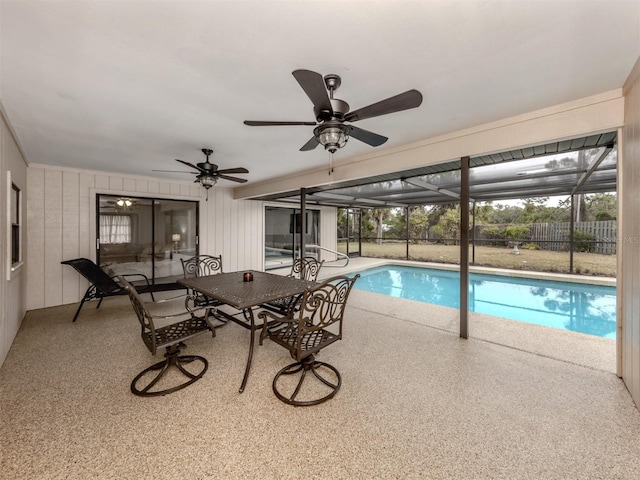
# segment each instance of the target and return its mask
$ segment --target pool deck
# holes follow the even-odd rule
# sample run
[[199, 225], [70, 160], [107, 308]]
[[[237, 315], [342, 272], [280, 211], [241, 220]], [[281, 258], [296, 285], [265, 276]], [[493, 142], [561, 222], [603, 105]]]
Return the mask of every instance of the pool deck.
[[[478, 313], [470, 312], [468, 322], [469, 339], [477, 340], [498, 345], [611, 373], [616, 373], [616, 340], [536, 325]], [[385, 315], [389, 317], [411, 322], [454, 334], [459, 336], [460, 314], [458, 309], [404, 299], [354, 289], [349, 300], [349, 307]], [[346, 267], [338, 267], [344, 264], [344, 260], [326, 263], [321, 270], [320, 279], [342, 274], [350, 274], [369, 268], [391, 264], [457, 270], [457, 266], [430, 263], [356, 257], [351, 259]], [[471, 267], [471, 272], [486, 273], [570, 282], [615, 286], [615, 279], [575, 275], [571, 276], [551, 273], [531, 272]], [[288, 268], [272, 271], [276, 273], [289, 273]]]

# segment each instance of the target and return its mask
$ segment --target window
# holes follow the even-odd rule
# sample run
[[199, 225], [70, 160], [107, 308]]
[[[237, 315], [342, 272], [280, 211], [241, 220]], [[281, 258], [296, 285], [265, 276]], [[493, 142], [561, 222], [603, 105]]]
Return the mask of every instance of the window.
[[21, 199], [21, 190], [13, 183], [11, 184], [10, 201], [10, 212], [11, 234], [11, 266], [18, 264], [21, 260], [20, 237]]
[[99, 236], [101, 243], [112, 244], [131, 243], [132, 224], [130, 215], [110, 215], [100, 214], [100, 232]]

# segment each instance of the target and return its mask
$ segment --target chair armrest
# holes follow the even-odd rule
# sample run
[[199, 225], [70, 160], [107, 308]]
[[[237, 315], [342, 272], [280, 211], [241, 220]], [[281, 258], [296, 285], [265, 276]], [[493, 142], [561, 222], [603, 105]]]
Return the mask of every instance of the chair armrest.
[[[268, 334], [268, 327], [272, 326], [276, 324], [285, 323], [293, 323], [297, 321], [297, 320], [293, 318], [293, 313], [290, 309], [286, 316], [279, 315], [267, 310], [263, 310], [258, 313], [258, 317], [263, 321], [262, 327], [262, 331], [260, 335], [259, 344], [262, 345], [264, 339]], [[271, 320], [267, 319], [271, 317]]]
[[147, 276], [141, 273], [133, 273], [129, 274], [121, 274], [113, 275], [112, 277], [117, 283], [117, 278], [115, 277], [122, 277], [128, 280], [130, 278], [137, 277], [142, 279], [147, 283], [145, 284], [150, 285], [149, 280]]
[[215, 311], [215, 307], [199, 307], [201, 308], [189, 309], [183, 311], [171, 314], [163, 315], [155, 315], [150, 312], [149, 314], [153, 319], [157, 319], [168, 320], [177, 319], [183, 317], [180, 321], [184, 321], [186, 319], [184, 317], [188, 315], [192, 318], [198, 317], [203, 319], [209, 328], [212, 332], [212, 336], [216, 337], [214, 324], [208, 319], [212, 311]]

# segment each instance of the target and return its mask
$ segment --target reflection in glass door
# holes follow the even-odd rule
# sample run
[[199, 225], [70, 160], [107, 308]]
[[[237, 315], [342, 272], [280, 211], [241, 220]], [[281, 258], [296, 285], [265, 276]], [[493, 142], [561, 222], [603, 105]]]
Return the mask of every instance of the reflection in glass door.
[[151, 281], [168, 277], [179, 277], [183, 275], [180, 259], [190, 257], [198, 253], [198, 202], [105, 195], [97, 195], [97, 261], [102, 268], [113, 273], [132, 274], [136, 273], [144, 275]]
[[[265, 270], [291, 266], [294, 257], [299, 257], [301, 225], [301, 213], [299, 209], [295, 209], [276, 207], [265, 207]], [[305, 240], [306, 245], [318, 244], [319, 238], [320, 212], [316, 210], [307, 210]], [[314, 254], [306, 253], [311, 256]]]
[[350, 256], [360, 256], [361, 252], [361, 222], [362, 214], [361, 209], [349, 208], [347, 214], [347, 254]]

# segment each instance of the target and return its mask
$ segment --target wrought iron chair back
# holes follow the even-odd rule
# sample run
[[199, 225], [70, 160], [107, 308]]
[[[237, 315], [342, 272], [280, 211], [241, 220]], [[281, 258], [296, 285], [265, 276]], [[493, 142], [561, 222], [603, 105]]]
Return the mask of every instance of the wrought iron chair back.
[[[316, 281], [324, 260], [319, 261], [312, 257], [296, 258], [292, 264], [291, 271], [288, 276], [309, 281]], [[301, 295], [293, 297], [288, 297], [279, 299], [260, 306], [280, 314], [286, 315], [289, 310], [296, 311], [298, 307], [298, 303], [301, 299]]]
[[201, 255], [197, 255], [188, 259], [181, 259], [185, 278], [189, 278], [212, 275], [220, 273], [223, 273], [222, 266], [222, 260], [221, 256]]
[[[213, 275], [223, 273], [222, 266], [222, 260], [221, 256], [201, 255], [197, 255], [187, 259], [181, 259], [184, 274], [184, 278], [192, 278]], [[206, 306], [219, 306], [220, 302], [204, 295], [198, 292], [192, 290], [191, 294], [187, 300], [187, 306], [199, 307]]]
[[[289, 349], [294, 359], [301, 360], [334, 342], [342, 338], [342, 333], [344, 313], [348, 297], [353, 286], [359, 275], [351, 278], [345, 276], [335, 277], [312, 289], [307, 290], [300, 301], [296, 329], [296, 339], [286, 339], [283, 346]], [[327, 329], [336, 323], [336, 331], [329, 332]]]
[[[315, 353], [342, 338], [342, 328], [346, 304], [351, 291], [359, 275], [353, 277], [341, 276], [334, 277], [305, 291], [295, 313], [291, 309], [285, 317], [280, 317], [269, 311], [263, 311], [258, 315], [263, 321], [263, 328], [260, 338], [261, 343], [265, 336], [287, 349], [296, 362], [280, 370], [273, 379], [273, 391], [280, 400], [296, 406], [307, 406], [321, 403], [333, 397], [341, 387], [341, 376], [336, 368], [326, 363], [315, 360]], [[297, 400], [308, 370], [330, 390], [324, 397], [307, 400]], [[301, 373], [301, 377], [293, 393], [284, 396], [279, 389], [278, 381], [282, 375], [288, 375]], [[331, 371], [335, 381], [329, 380], [319, 372], [322, 369]]]
[[321, 268], [325, 260], [319, 261], [312, 257], [304, 257], [295, 259], [292, 265], [290, 276], [310, 281], [316, 281]]

